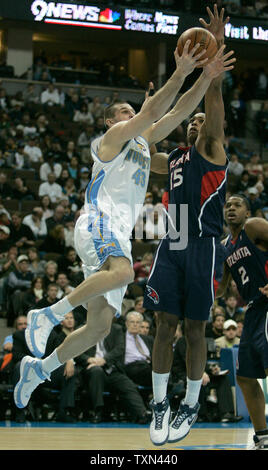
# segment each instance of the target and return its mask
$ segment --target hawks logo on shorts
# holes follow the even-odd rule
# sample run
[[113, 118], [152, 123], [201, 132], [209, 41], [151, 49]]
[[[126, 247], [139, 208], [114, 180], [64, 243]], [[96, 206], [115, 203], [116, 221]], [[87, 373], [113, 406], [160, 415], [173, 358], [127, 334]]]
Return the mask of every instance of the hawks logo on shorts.
[[156, 304], [160, 303], [159, 302], [159, 296], [155, 290], [151, 287], [147, 285], [146, 287], [148, 292], [147, 291], [147, 296]]

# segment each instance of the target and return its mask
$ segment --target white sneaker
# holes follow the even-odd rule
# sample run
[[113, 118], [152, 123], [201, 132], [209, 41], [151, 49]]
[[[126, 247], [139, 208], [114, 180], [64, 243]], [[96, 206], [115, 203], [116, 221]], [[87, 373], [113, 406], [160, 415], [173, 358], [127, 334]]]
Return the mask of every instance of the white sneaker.
[[150, 406], [153, 412], [153, 417], [152, 421], [150, 425], [150, 437], [153, 444], [157, 446], [163, 445], [167, 442], [169, 434], [169, 428], [170, 412], [171, 412], [168, 398], [167, 397], [160, 403], [155, 403], [152, 399]]
[[171, 423], [169, 427], [169, 435], [168, 442], [176, 442], [181, 440], [186, 437], [190, 430], [192, 425], [194, 424], [198, 416], [198, 412], [200, 407], [199, 402], [192, 408], [185, 404], [183, 400], [182, 400], [178, 411], [174, 419]]
[[18, 408], [22, 408], [26, 407], [30, 399], [31, 395], [40, 383], [43, 383], [47, 378], [48, 380], [50, 376], [42, 370], [41, 360], [27, 356], [22, 359], [20, 366], [20, 379], [16, 385], [14, 389], [14, 399], [15, 403]]
[[58, 319], [54, 316], [50, 307], [46, 307], [38, 310], [32, 310], [28, 312], [27, 319], [27, 327], [25, 331], [25, 337], [27, 345], [32, 354], [36, 357], [41, 358], [45, 353], [46, 346], [48, 337], [49, 337], [50, 333], [55, 326], [59, 324], [61, 320]]
[[254, 435], [253, 437], [254, 443], [254, 447], [250, 450], [268, 450], [268, 434], [261, 436]]

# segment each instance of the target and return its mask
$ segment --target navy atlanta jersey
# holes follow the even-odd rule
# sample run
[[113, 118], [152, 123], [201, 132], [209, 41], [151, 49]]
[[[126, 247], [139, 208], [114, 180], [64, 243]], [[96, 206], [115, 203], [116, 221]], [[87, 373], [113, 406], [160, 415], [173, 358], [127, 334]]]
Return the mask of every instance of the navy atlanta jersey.
[[259, 290], [259, 287], [262, 287], [267, 284], [268, 274], [268, 251], [262, 251], [249, 239], [244, 229], [240, 233], [236, 240], [232, 240], [231, 236], [228, 237], [226, 244], [226, 263], [231, 273], [233, 278], [237, 285], [238, 290], [241, 296], [246, 302], [255, 301], [264, 297]]
[[228, 161], [226, 158], [226, 165], [222, 166], [212, 163], [205, 159], [196, 149], [194, 145], [187, 148], [178, 148], [171, 152], [168, 162], [169, 170], [169, 204], [176, 204], [176, 220], [174, 226], [178, 234], [180, 231], [180, 204], [188, 204], [188, 235], [195, 237], [218, 237], [222, 235], [223, 229], [223, 208], [225, 201], [226, 187], [227, 165]]

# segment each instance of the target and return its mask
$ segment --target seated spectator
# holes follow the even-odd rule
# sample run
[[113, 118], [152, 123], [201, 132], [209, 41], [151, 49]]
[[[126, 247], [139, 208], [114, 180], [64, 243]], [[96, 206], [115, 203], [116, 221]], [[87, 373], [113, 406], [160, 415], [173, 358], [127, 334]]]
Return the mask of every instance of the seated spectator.
[[49, 122], [45, 114], [44, 113], [40, 113], [42, 114], [37, 115], [36, 122], [36, 127], [37, 133], [41, 136], [45, 135], [48, 131], [49, 133]]
[[76, 122], [84, 123], [89, 124], [94, 124], [94, 119], [92, 113], [89, 111], [88, 106], [86, 103], [83, 103], [80, 108], [81, 109], [76, 110], [73, 117], [73, 121]]
[[95, 96], [92, 101], [93, 102], [89, 103], [88, 108], [89, 112], [94, 116], [92, 117], [96, 120], [98, 118], [103, 116], [104, 111], [104, 107], [102, 104], [99, 96]]
[[69, 175], [73, 179], [76, 184], [78, 184], [79, 174], [79, 162], [77, 157], [75, 156], [73, 156], [67, 167]]
[[241, 175], [240, 178], [239, 182], [238, 183], [237, 190], [240, 194], [241, 192], [243, 193], [249, 188], [250, 184], [250, 176], [248, 171], [246, 170], [244, 170]]
[[44, 290], [43, 297], [37, 302], [36, 307], [38, 309], [45, 308], [43, 307], [48, 307], [56, 303], [58, 300], [57, 296], [58, 292], [58, 285], [55, 283], [52, 283], [48, 284], [47, 289], [44, 284]]
[[152, 372], [151, 357], [153, 345], [153, 338], [149, 336], [144, 336], [139, 334], [141, 324], [143, 320], [143, 316], [139, 312], [133, 311], [126, 314], [126, 323], [125, 344], [124, 361], [126, 374], [138, 385], [147, 386], [152, 386]]
[[56, 181], [62, 188], [63, 189], [70, 176], [67, 168], [62, 168], [62, 169], [61, 173], [59, 177]]
[[242, 311], [240, 307], [238, 307], [238, 301], [236, 297], [233, 295], [231, 294], [224, 298], [225, 320], [226, 319], [227, 320], [231, 319], [236, 321], [237, 318], [241, 315]]
[[29, 112], [27, 110], [23, 115], [21, 121], [17, 126], [17, 130], [18, 130], [22, 131], [23, 135], [23, 137], [27, 137], [30, 134], [34, 134], [38, 131], [37, 130], [31, 118], [31, 116]]
[[43, 280], [42, 276], [37, 276], [32, 280], [31, 287], [27, 290], [26, 290], [24, 294], [21, 298], [21, 308], [25, 315], [32, 309], [36, 308], [38, 302], [42, 299], [44, 295], [44, 291]]
[[213, 318], [212, 322], [206, 324], [205, 338], [211, 338], [215, 339], [221, 337], [223, 334], [223, 327], [225, 320], [225, 315], [221, 313], [216, 313]]
[[74, 287], [70, 284], [70, 280], [68, 278], [66, 274], [59, 271], [57, 274], [56, 279], [56, 283], [58, 287], [57, 298], [60, 299], [67, 295], [74, 290]]
[[149, 320], [144, 319], [141, 323], [140, 328], [139, 334], [147, 336], [150, 335], [150, 329], [151, 325], [149, 321]]
[[54, 211], [49, 195], [45, 195], [40, 198], [40, 206], [42, 207], [43, 211], [43, 216], [45, 220], [46, 220], [51, 217], [53, 217]]
[[66, 148], [66, 153], [65, 151], [66, 156], [66, 160], [68, 163], [71, 159], [71, 158], [75, 156], [76, 157], [78, 156], [78, 152], [76, 151], [75, 142], [71, 140], [69, 141], [68, 142]]
[[67, 197], [69, 202], [71, 204], [75, 203], [77, 191], [77, 189], [75, 185], [75, 181], [72, 177], [68, 177], [68, 178], [62, 190], [63, 195]]
[[77, 144], [80, 148], [86, 148], [90, 147], [92, 140], [96, 137], [95, 132], [95, 128], [93, 124], [92, 125], [88, 125], [88, 124], [84, 126], [84, 129], [78, 137]]
[[46, 219], [47, 228], [48, 232], [54, 227], [56, 226], [54, 225], [60, 224], [64, 225], [66, 221], [65, 213], [65, 209], [63, 205], [62, 204], [58, 204], [55, 208], [54, 211], [53, 216]]
[[23, 222], [25, 225], [29, 226], [33, 233], [36, 239], [37, 240], [44, 239], [47, 234], [47, 227], [45, 219], [43, 217], [43, 210], [41, 207], [37, 206], [32, 211], [32, 213], [24, 217]]
[[228, 167], [228, 173], [232, 174], [235, 176], [240, 177], [242, 174], [244, 170], [244, 166], [243, 164], [239, 162], [238, 156], [234, 153], [232, 153], [230, 157], [230, 159]]
[[250, 175], [255, 176], [261, 175], [263, 172], [263, 167], [261, 163], [260, 162], [260, 157], [257, 153], [253, 153], [250, 158], [249, 164], [248, 162], [245, 167], [245, 168], [249, 173]]
[[12, 193], [12, 189], [10, 183], [7, 182], [7, 176], [5, 173], [1, 172], [0, 175], [0, 190], [1, 200], [7, 200], [12, 199], [13, 195]]
[[234, 320], [228, 319], [230, 320], [225, 321], [223, 327], [223, 336], [219, 337], [220, 338], [215, 339], [215, 341], [217, 352], [218, 357], [220, 357], [220, 350], [223, 348], [230, 348], [236, 345], [239, 345], [240, 341], [240, 339], [237, 335], [237, 324]]
[[14, 159], [12, 164], [11, 165], [12, 168], [17, 169], [30, 169], [31, 167], [31, 165], [29, 157], [24, 150], [25, 145], [24, 142], [19, 142], [17, 146], [17, 149], [14, 155]]
[[17, 264], [16, 269], [9, 274], [7, 280], [8, 295], [7, 308], [7, 326], [12, 326], [14, 321], [15, 317], [19, 315], [21, 311], [21, 294], [25, 291], [31, 287], [31, 283], [33, 279], [33, 273], [29, 269], [29, 261], [27, 255], [20, 255], [17, 259]]
[[39, 197], [41, 197], [45, 195], [49, 195], [50, 198], [52, 203], [55, 203], [64, 198], [63, 192], [61, 186], [57, 183], [56, 182], [56, 177], [55, 173], [52, 172], [48, 174], [48, 180], [40, 184], [38, 193]]
[[40, 260], [39, 252], [35, 246], [32, 246], [27, 250], [27, 254], [29, 259], [29, 269], [33, 272], [34, 276], [44, 276], [46, 264], [47, 264], [45, 260]]
[[22, 221], [22, 217], [20, 212], [16, 211], [11, 215], [10, 234], [10, 239], [14, 245], [16, 245], [20, 250], [29, 248], [29, 246], [33, 246], [35, 243], [35, 238], [33, 233], [31, 229], [26, 225]]
[[54, 161], [54, 152], [48, 151], [44, 156], [44, 163], [42, 163], [40, 167], [39, 172], [40, 179], [44, 182], [48, 181], [49, 177], [50, 174], [54, 172], [56, 179], [60, 177], [62, 169], [62, 165], [61, 164]]
[[44, 275], [43, 279], [44, 283], [44, 287], [47, 288], [50, 283], [56, 283], [56, 278], [58, 267], [57, 263], [55, 261], [51, 260], [49, 260], [45, 265], [44, 271]]
[[91, 173], [89, 169], [85, 167], [82, 167], [80, 171], [80, 178], [78, 181], [78, 191], [85, 190], [88, 184], [89, 184], [90, 178], [90, 173]]
[[4, 225], [0, 225], [0, 253], [3, 254], [7, 253], [12, 244], [12, 242], [10, 239], [10, 228]]
[[72, 247], [68, 247], [65, 252], [64, 256], [60, 257], [57, 261], [59, 271], [66, 274], [67, 277], [71, 280], [74, 278], [77, 273], [81, 271], [81, 262], [74, 248]]
[[37, 104], [39, 101], [39, 96], [35, 88], [35, 85], [31, 83], [28, 83], [25, 89], [24, 89], [22, 93], [24, 101], [26, 106], [32, 104]]
[[255, 217], [255, 214], [257, 210], [262, 208], [262, 203], [259, 197], [259, 193], [257, 188], [255, 187], [249, 187], [247, 191], [249, 204], [252, 218], [253, 217]]
[[43, 162], [43, 157], [42, 152], [39, 145], [38, 144], [36, 136], [37, 135], [31, 134], [28, 137], [28, 141], [26, 145], [24, 147], [24, 152], [28, 157], [30, 162]]
[[59, 105], [60, 103], [60, 98], [58, 90], [55, 88], [54, 84], [50, 82], [47, 87], [41, 94], [40, 98], [41, 104], [49, 106]]
[[34, 194], [31, 190], [26, 184], [24, 179], [20, 177], [16, 177], [14, 180], [14, 185], [12, 189], [13, 195], [11, 196], [15, 199], [21, 200], [32, 200], [36, 199]]
[[[84, 420], [89, 416], [89, 409], [93, 410], [92, 422], [97, 423], [103, 421], [105, 409], [103, 391], [110, 391], [114, 396], [119, 395], [120, 410], [124, 410], [129, 413], [131, 420], [140, 424], [144, 424], [148, 422], [146, 410], [143, 400], [132, 380], [125, 374], [123, 364], [124, 339], [122, 330], [119, 325], [112, 324], [110, 334], [101, 342], [81, 355], [75, 358], [75, 363], [80, 370], [83, 386], [88, 393], [89, 402], [84, 410]], [[67, 324], [68, 319], [63, 322], [63, 326]]]
[[7, 283], [8, 276], [10, 272], [13, 272], [18, 269], [17, 262], [18, 252], [18, 248], [15, 246], [11, 246], [7, 252], [7, 253], [0, 252], [1, 253], [0, 258], [0, 311], [6, 312], [7, 302], [7, 296], [8, 292]]
[[[27, 326], [27, 316], [23, 315], [19, 315], [15, 320], [14, 325], [14, 329], [18, 331], [24, 330]], [[13, 346], [13, 334], [9, 334], [11, 335], [7, 335], [4, 339], [3, 346], [3, 350], [7, 352], [12, 352]]]
[[60, 224], [58, 224], [48, 231], [48, 233], [39, 249], [42, 251], [44, 251], [47, 253], [55, 253], [63, 255], [65, 250], [65, 239], [64, 226]]

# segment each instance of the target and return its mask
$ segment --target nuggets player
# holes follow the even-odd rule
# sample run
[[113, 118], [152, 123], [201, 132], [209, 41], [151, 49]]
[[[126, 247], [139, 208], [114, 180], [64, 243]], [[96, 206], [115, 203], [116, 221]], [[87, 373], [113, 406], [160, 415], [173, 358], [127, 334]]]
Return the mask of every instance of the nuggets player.
[[245, 315], [243, 330], [239, 346], [238, 358], [237, 381], [242, 391], [250, 416], [255, 431], [254, 442], [256, 450], [268, 450], [268, 432], [265, 413], [265, 400], [263, 391], [257, 379], [268, 377], [268, 327], [267, 323], [268, 313], [268, 286], [267, 282], [268, 274], [268, 221], [256, 217], [250, 218], [250, 209], [247, 199], [240, 195], [232, 195], [226, 202], [224, 210], [225, 219], [230, 231], [230, 235], [227, 239], [225, 245], [227, 249], [225, 265], [225, 274], [217, 292], [217, 297], [223, 294], [232, 277], [235, 281], [240, 295], [248, 305]]
[[[224, 250], [220, 241], [223, 231], [223, 209], [225, 198], [227, 160], [223, 145], [224, 137], [224, 107], [221, 88], [222, 77], [217, 77], [211, 84], [205, 95], [205, 114], [197, 113], [190, 119], [187, 129], [188, 148], [184, 149], [180, 148], [176, 149], [169, 155], [168, 162], [169, 186], [169, 204], [175, 205], [176, 215], [172, 222], [176, 229], [176, 233], [180, 233], [181, 204], [188, 204], [188, 243], [186, 248], [173, 250], [174, 241], [169, 231], [159, 244], [145, 292], [144, 303], [145, 308], [157, 311], [157, 326], [152, 358], [152, 380], [154, 397], [152, 403], [153, 417], [150, 428], [150, 438], [155, 445], [163, 445], [166, 441], [175, 442], [185, 438], [197, 418], [199, 407], [198, 400], [207, 358], [207, 348], [205, 338], [205, 325], [215, 298], [214, 283], [216, 278], [221, 276], [224, 257]], [[170, 422], [170, 407], [167, 395], [167, 386], [173, 359], [173, 341], [179, 319], [183, 319], [187, 347], [186, 354], [187, 383], [186, 394], [174, 419]], [[213, 14], [208, 7], [210, 24], [203, 23], [215, 35], [219, 48], [224, 39], [224, 26], [229, 19], [223, 20], [224, 10], [219, 15], [215, 5]]]
[[197, 65], [205, 65], [205, 61], [200, 59], [203, 54], [194, 55], [198, 46], [188, 53], [189, 41], [180, 57], [175, 51], [176, 70], [168, 81], [156, 94], [145, 101], [139, 113], [135, 114], [133, 108], [127, 103], [116, 103], [106, 108], [105, 121], [108, 130], [101, 138], [92, 143], [92, 154], [94, 161], [92, 179], [88, 186], [85, 196], [85, 213], [80, 216], [75, 227], [75, 247], [83, 262], [85, 280], [68, 295], [51, 307], [29, 312], [27, 329], [25, 335], [28, 346], [33, 355], [40, 357], [44, 356], [47, 339], [52, 328], [63, 319], [64, 315], [79, 305], [86, 305], [88, 312], [86, 324], [72, 333], [52, 354], [43, 360], [37, 359], [27, 356], [21, 361], [21, 377], [14, 390], [15, 404], [21, 408], [26, 406], [34, 389], [62, 364], [93, 346], [109, 334], [112, 320], [116, 312], [120, 312], [122, 300], [128, 283], [133, 281], [133, 272], [129, 238], [138, 214], [136, 207], [142, 208], [147, 188], [150, 168], [150, 155], [149, 146], [161, 140], [191, 113], [199, 103], [214, 77], [231, 68], [230, 53], [223, 55], [223, 49], [218, 53], [213, 62], [204, 67], [202, 74], [190, 90], [183, 95], [170, 112], [164, 115], [174, 100], [185, 78]]

